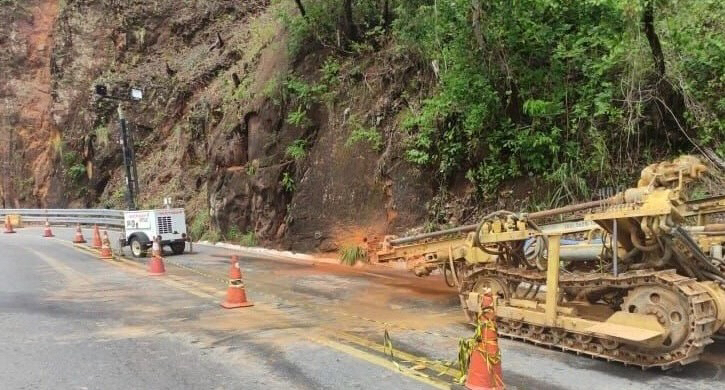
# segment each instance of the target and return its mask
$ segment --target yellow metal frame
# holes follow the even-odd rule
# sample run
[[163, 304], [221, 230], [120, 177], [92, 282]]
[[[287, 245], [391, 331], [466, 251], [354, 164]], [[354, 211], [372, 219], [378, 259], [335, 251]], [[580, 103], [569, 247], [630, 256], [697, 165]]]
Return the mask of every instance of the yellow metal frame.
[[539, 235], [539, 233], [534, 231], [526, 230], [515, 230], [511, 231], [507, 231], [498, 233], [492, 232], [488, 233], [482, 232], [479, 237], [479, 241], [485, 244], [492, 243], [496, 243], [506, 241], [526, 240], [527, 239]]
[[559, 261], [560, 235], [553, 235], [548, 237], [549, 242], [548, 247], [547, 272], [547, 281], [546, 285], [547, 289], [546, 294], [545, 319], [545, 323], [550, 326], [554, 326], [556, 322], [557, 314], [559, 278]]
[[654, 316], [619, 311], [615, 312], [603, 321], [589, 320], [578, 316], [576, 307], [559, 306], [560, 247], [561, 239], [561, 234], [548, 235], [547, 275], [545, 299], [543, 306], [536, 302], [511, 298], [506, 302], [498, 304], [496, 310], [500, 317], [520, 320], [535, 325], [559, 328], [578, 333], [611, 337], [622, 340], [649, 343], [656, 345], [662, 341], [665, 331]]
[[438, 260], [442, 262], [447, 262], [452, 255], [454, 260], [465, 258], [467, 262], [474, 263], [483, 263], [492, 261], [493, 257], [479, 248], [473, 247], [471, 234], [468, 237], [455, 239], [446, 239], [438, 241], [428, 242], [395, 247], [388, 251], [381, 251], [377, 253], [378, 262], [387, 262], [399, 259], [407, 260], [431, 254], [435, 254]]

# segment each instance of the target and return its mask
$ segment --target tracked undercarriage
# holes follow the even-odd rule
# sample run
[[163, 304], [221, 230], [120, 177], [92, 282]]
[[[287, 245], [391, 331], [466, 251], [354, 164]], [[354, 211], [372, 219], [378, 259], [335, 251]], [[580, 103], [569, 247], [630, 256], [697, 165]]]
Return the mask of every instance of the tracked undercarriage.
[[[398, 239], [387, 237], [376, 261], [404, 260], [419, 277], [440, 269], [450, 286], [458, 288], [463, 309], [470, 322], [474, 320], [480, 307], [481, 292], [489, 289], [494, 293], [500, 333], [509, 337], [643, 368], [658, 367], [666, 369], [696, 361], [717, 332], [725, 332], [725, 259], [723, 255], [725, 224], [707, 223], [710, 216], [725, 211], [725, 196], [689, 201], [683, 195], [687, 184], [701, 177], [707, 170], [696, 158], [686, 156], [669, 163], [656, 164], [644, 170], [638, 186], [603, 201], [530, 214], [501, 211], [490, 214], [477, 225], [410, 238]], [[570, 222], [537, 225], [534, 220], [559, 215], [563, 212], [586, 211]]]
[[[622, 306], [624, 310], [655, 316], [659, 325], [668, 328], [670, 333], [664, 339], [659, 338], [650, 343], [631, 343], [632, 334], [617, 338], [619, 332], [636, 333], [641, 340], [658, 332], [634, 326], [621, 325], [613, 327], [605, 334], [587, 330], [597, 325], [587, 326], [586, 320], [596, 322], [604, 320], [615, 311], [604, 307], [593, 307], [588, 302], [574, 303], [559, 307], [557, 324], [550, 326], [539, 316], [526, 315], [523, 311], [531, 308], [531, 301], [540, 304], [537, 300], [528, 301], [511, 292], [517, 284], [546, 285], [546, 276], [539, 272], [525, 272], [496, 267], [483, 269], [466, 279], [462, 286], [462, 291], [473, 292], [485, 286], [492, 289], [503, 302], [499, 302], [499, 333], [509, 337], [604, 359], [647, 368], [655, 366], [669, 368], [676, 363], [685, 364], [696, 360], [704, 347], [712, 342], [711, 336], [716, 330], [716, 309], [714, 299], [693, 279], [679, 275], [672, 270], [660, 271], [635, 271], [617, 276], [567, 275], [560, 279], [560, 288], [594, 289], [611, 288], [627, 294]], [[578, 322], [586, 327], [579, 330], [566, 329], [565, 322]], [[473, 319], [474, 313], [467, 310], [467, 314]], [[659, 301], [652, 303], [652, 297], [658, 297]]]

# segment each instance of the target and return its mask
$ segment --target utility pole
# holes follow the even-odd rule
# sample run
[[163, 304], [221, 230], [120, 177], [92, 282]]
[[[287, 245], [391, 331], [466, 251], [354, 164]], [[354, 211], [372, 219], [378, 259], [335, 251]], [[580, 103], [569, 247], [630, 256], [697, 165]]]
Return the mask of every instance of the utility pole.
[[124, 102], [129, 101], [138, 101], [142, 99], [143, 93], [141, 89], [132, 88], [130, 92], [130, 97], [124, 97], [112, 96], [108, 94], [108, 86], [101, 84], [95, 86], [95, 92], [101, 98], [110, 99], [119, 101], [117, 110], [119, 118], [120, 128], [120, 146], [121, 144], [126, 180], [126, 197], [127, 206], [130, 211], [136, 210], [136, 202], [139, 191], [140, 193], [135, 158], [135, 153], [133, 145], [133, 138], [125, 117], [123, 106]]
[[128, 129], [123, 108], [123, 103], [119, 103], [118, 110], [121, 134], [120, 141], [121, 145], [126, 176], [126, 184], [127, 188], [126, 195], [126, 199], [129, 210], [136, 210], [136, 201], [138, 186], [138, 182], [134, 168], [135, 164], [133, 146], [132, 140]]

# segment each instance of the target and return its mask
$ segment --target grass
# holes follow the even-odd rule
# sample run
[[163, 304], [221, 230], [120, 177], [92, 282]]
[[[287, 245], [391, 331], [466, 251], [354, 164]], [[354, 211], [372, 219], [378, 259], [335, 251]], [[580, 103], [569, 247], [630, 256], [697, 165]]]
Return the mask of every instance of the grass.
[[213, 229], [209, 229], [202, 237], [204, 239], [210, 242], [215, 243], [221, 241], [221, 235], [218, 230]]
[[95, 129], [96, 139], [98, 145], [103, 146], [108, 146], [110, 140], [109, 129], [105, 126], [100, 126]]
[[262, 89], [262, 95], [268, 98], [274, 99], [276, 104], [279, 104], [279, 97], [282, 92], [282, 80], [287, 76], [276, 74], [266, 81]]
[[208, 211], [197, 214], [192, 221], [189, 227], [189, 233], [192, 239], [198, 239], [206, 235], [210, 230], [210, 216]]
[[257, 246], [259, 243], [258, 237], [257, 239], [256, 234], [252, 229], [244, 233], [241, 233], [236, 226], [232, 226], [225, 235], [226, 239], [233, 243], [237, 243], [242, 246], [251, 247]]
[[242, 235], [239, 241], [242, 246], [252, 247], [256, 246], [260, 243], [259, 242], [254, 231], [248, 231]]
[[114, 191], [112, 192], [110, 201], [117, 207], [119, 207], [117, 206], [123, 207], [125, 199], [125, 191], [126, 191], [123, 187], [119, 187]]
[[339, 253], [340, 255], [340, 263], [346, 265], [350, 266], [354, 266], [358, 262], [368, 262], [368, 255], [365, 249], [359, 246], [351, 246], [342, 248]]

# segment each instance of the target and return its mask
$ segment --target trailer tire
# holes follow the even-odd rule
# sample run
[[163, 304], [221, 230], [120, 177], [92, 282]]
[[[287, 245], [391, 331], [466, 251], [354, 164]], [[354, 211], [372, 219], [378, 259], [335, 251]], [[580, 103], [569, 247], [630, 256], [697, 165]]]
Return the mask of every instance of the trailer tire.
[[144, 246], [143, 244], [138, 237], [135, 236], [130, 239], [129, 244], [131, 251], [132, 255], [137, 258], [141, 258], [146, 256], [147, 250]]
[[172, 242], [170, 245], [172, 251], [174, 255], [178, 255], [183, 254], [186, 245], [185, 242]]

